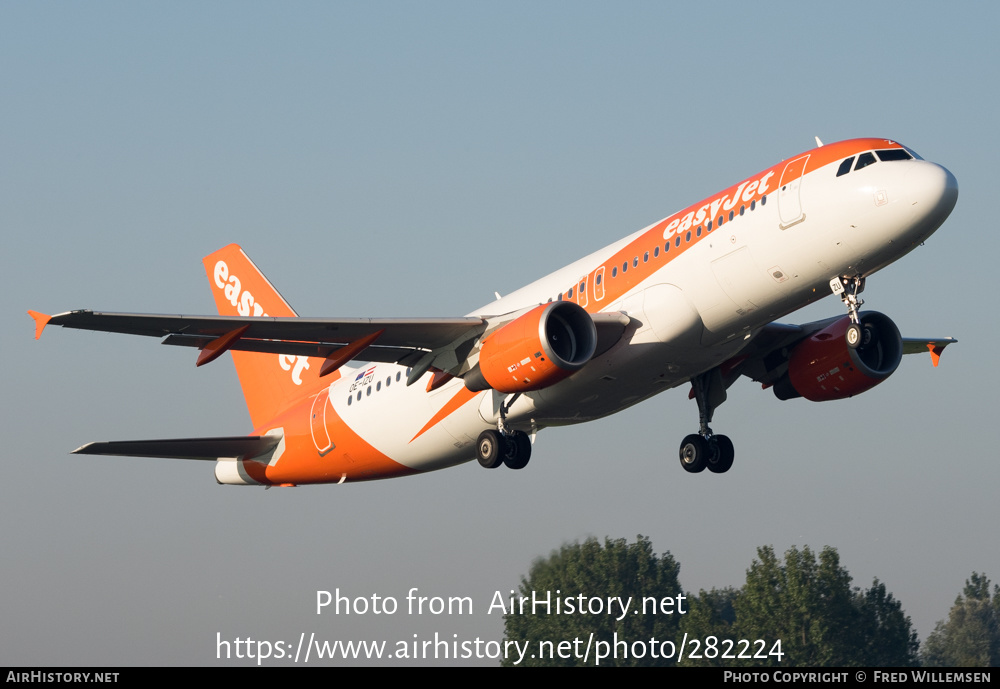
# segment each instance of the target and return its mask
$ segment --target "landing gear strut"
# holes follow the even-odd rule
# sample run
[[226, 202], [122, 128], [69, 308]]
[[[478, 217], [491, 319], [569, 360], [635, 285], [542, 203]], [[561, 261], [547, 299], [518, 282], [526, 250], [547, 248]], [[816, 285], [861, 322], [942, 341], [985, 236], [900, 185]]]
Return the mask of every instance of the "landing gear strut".
[[863, 328], [859, 314], [859, 309], [865, 302], [857, 296], [865, 289], [865, 278], [859, 275], [833, 278], [829, 283], [832, 292], [839, 295], [842, 301], [848, 309], [848, 313], [851, 323], [845, 334], [846, 343], [852, 349], [856, 349], [866, 344], [871, 338], [871, 332]]
[[506, 414], [520, 393], [516, 393], [506, 404], [501, 404], [499, 410], [500, 416], [497, 430], [487, 430], [482, 432], [477, 441], [477, 458], [482, 467], [491, 469], [496, 468], [503, 464], [512, 469], [522, 469], [528, 464], [531, 454], [531, 441], [527, 433], [523, 431], [511, 429], [506, 425]]
[[716, 368], [691, 379], [694, 395], [698, 404], [700, 425], [699, 433], [686, 436], [681, 444], [679, 454], [682, 467], [690, 473], [698, 473], [707, 468], [714, 473], [724, 473], [730, 469], [733, 463], [735, 452], [733, 444], [727, 436], [714, 434], [709, 426], [715, 409], [726, 399], [726, 392], [720, 369]]

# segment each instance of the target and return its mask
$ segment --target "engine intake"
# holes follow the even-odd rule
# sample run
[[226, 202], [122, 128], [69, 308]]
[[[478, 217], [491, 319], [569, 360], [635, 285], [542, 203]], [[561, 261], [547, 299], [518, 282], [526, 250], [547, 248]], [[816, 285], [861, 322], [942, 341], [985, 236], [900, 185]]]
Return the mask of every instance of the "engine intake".
[[845, 337], [851, 320], [846, 316], [796, 345], [790, 354], [787, 374], [774, 385], [774, 393], [780, 399], [785, 400], [801, 396], [812, 401], [823, 401], [843, 399], [867, 391], [887, 378], [895, 371], [901, 361], [903, 350], [901, 337], [898, 329], [890, 318], [878, 312], [865, 312], [860, 315], [862, 338], [858, 348], [850, 348]]
[[581, 368], [593, 357], [597, 344], [596, 328], [590, 315], [580, 306], [572, 302], [553, 302], [535, 307], [487, 336], [481, 344], [479, 364], [464, 377], [468, 390], [477, 391], [492, 388], [500, 392], [511, 393], [531, 391], [548, 387], [564, 379]]

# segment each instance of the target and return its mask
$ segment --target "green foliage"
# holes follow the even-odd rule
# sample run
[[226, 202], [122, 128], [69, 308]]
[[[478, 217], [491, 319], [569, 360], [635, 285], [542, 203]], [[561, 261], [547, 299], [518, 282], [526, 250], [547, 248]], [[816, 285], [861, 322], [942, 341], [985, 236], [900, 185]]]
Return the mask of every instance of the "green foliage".
[[1000, 586], [994, 585], [991, 596], [989, 579], [985, 575], [973, 572], [971, 578], [967, 580], [962, 595], [959, 595], [949, 613], [948, 620], [939, 622], [925, 643], [923, 660], [925, 665], [935, 667], [953, 666], [970, 667], [1000, 666]]
[[[505, 614], [505, 640], [530, 641], [531, 649], [520, 666], [580, 666], [585, 664], [580, 656], [592, 633], [594, 642], [603, 641], [612, 644], [618, 639], [629, 643], [655, 638], [662, 641], [675, 641], [680, 614], [632, 614], [642, 610], [643, 598], [652, 597], [658, 601], [683, 594], [678, 579], [679, 565], [669, 553], [657, 556], [649, 539], [639, 535], [635, 543], [628, 544], [624, 539], [605, 539], [603, 544], [593, 538], [581, 543], [565, 545], [547, 558], [534, 561], [527, 578], [522, 578], [518, 596], [529, 598], [523, 613], [518, 608]], [[580, 596], [606, 599], [619, 596], [632, 599], [630, 612], [623, 616], [618, 612], [595, 614], [556, 614], [554, 602], [548, 613], [541, 609], [531, 610], [531, 596], [543, 597], [551, 591], [552, 600]], [[673, 665], [673, 660], [652, 657], [634, 658], [630, 652], [627, 658], [609, 658], [601, 662], [601, 666]], [[562, 642], [571, 642], [582, 640], [567, 657], [529, 657], [540, 647], [539, 642], [553, 642], [554, 649]], [[594, 651], [591, 649], [587, 665], [594, 666]], [[512, 666], [513, 658], [503, 664]]]
[[[729, 587], [723, 589], [701, 590], [696, 598], [689, 598], [689, 612], [681, 619], [680, 634], [701, 642], [713, 636], [718, 640], [738, 639], [735, 629], [736, 612], [733, 605], [740, 591]], [[734, 664], [734, 660], [720, 657], [722, 654], [709, 654], [715, 657], [706, 657], [706, 653], [698, 653], [700, 657], [692, 658], [687, 654], [681, 664], [686, 667], [700, 666], [721, 667]], [[741, 649], [738, 647], [732, 652], [738, 655]]]
[[919, 642], [916, 631], [912, 627], [910, 618], [903, 613], [901, 603], [893, 598], [892, 594], [887, 592], [884, 584], [875, 579], [871, 588], [863, 592], [856, 591], [856, 604], [859, 608], [858, 641], [862, 654], [867, 660], [863, 664], [879, 667], [892, 666], [914, 666], [918, 664], [919, 654]]
[[[662, 600], [683, 594], [678, 581], [679, 564], [667, 553], [657, 558], [648, 539], [641, 536], [631, 545], [623, 539], [567, 545], [533, 564], [528, 576], [521, 581], [518, 595], [529, 599], [528, 610], [506, 611], [504, 640], [531, 643], [522, 665], [595, 665], [594, 653], [584, 664], [581, 651], [593, 634], [592, 642], [624, 642], [631, 651], [633, 642], [672, 642], [680, 644], [686, 633], [688, 641], [682, 666], [907, 666], [917, 664], [919, 646], [916, 633], [900, 604], [877, 578], [869, 589], [851, 588], [852, 577], [840, 564], [837, 550], [827, 546], [817, 555], [807, 547], [789, 549], [781, 560], [771, 547], [760, 547], [742, 588], [701, 590], [697, 597], [685, 600], [685, 614], [639, 614], [644, 599]], [[530, 610], [530, 599], [548, 594], [561, 598], [579, 595], [605, 599], [617, 596], [633, 599], [629, 614], [558, 614]], [[674, 665], [674, 658], [655, 657], [649, 652], [636, 659], [631, 652], [601, 661], [601, 665]], [[540, 642], [571, 642], [582, 640], [566, 657], [536, 657]], [[982, 599], [983, 584], [977, 579], [973, 588]], [[1000, 606], [1000, 596], [989, 605]]]
[[[851, 575], [840, 565], [837, 550], [826, 546], [817, 558], [809, 548], [792, 548], [786, 552], [783, 565], [769, 546], [758, 550], [758, 559], [748, 570], [746, 583], [735, 601], [736, 629], [742, 638], [771, 640], [780, 639], [786, 655], [781, 661], [781, 665], [802, 666], [904, 666], [916, 664], [919, 645], [909, 618], [904, 615], [900, 605], [877, 579], [869, 590], [851, 589]], [[768, 658], [766, 665], [778, 665], [777, 658]]]

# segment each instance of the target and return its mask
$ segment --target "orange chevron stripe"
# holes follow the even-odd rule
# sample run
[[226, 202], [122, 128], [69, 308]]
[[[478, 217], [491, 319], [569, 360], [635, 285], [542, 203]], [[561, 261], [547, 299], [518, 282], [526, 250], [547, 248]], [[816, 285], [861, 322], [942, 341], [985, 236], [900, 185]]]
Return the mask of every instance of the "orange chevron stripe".
[[462, 386], [456, 393], [427, 423], [409, 442], [411, 443], [417, 438], [435, 425], [443, 419], [461, 407], [479, 393], [470, 391], [466, 387]]

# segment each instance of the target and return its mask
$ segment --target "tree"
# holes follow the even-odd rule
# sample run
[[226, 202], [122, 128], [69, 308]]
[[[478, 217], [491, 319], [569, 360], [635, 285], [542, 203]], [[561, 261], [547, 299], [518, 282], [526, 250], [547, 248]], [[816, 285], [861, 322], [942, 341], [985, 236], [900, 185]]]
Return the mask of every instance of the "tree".
[[940, 621], [926, 640], [923, 659], [925, 665], [934, 667], [951, 666], [973, 667], [1000, 666], [1000, 586], [994, 585], [991, 596], [989, 578], [974, 571], [967, 581], [962, 594], [958, 596], [949, 613], [947, 621]]
[[[781, 665], [840, 666], [912, 665], [916, 663], [919, 646], [909, 618], [903, 614], [901, 606], [877, 579], [867, 591], [851, 587], [851, 575], [840, 565], [838, 551], [828, 546], [821, 551], [818, 561], [809, 547], [787, 550], [783, 565], [769, 546], [758, 549], [758, 558], [747, 572], [746, 583], [734, 602], [736, 619], [734, 627], [742, 639], [764, 639], [768, 645], [781, 638], [784, 657], [779, 661]], [[779, 658], [771, 656], [761, 664], [778, 666]]]
[[[520, 665], [594, 665], [599, 642], [616, 654], [601, 661], [600, 665], [675, 665], [680, 650], [672, 646], [687, 638], [682, 665], [859, 666], [915, 666], [920, 648], [915, 632], [901, 605], [877, 578], [866, 591], [855, 587], [835, 548], [826, 547], [817, 555], [807, 547], [789, 549], [781, 560], [771, 547], [760, 547], [742, 588], [701, 590], [696, 598], [685, 599], [678, 581], [679, 565], [668, 552], [657, 557], [649, 540], [640, 535], [635, 543], [606, 539], [602, 544], [595, 539], [565, 546], [533, 564], [527, 577], [522, 579], [516, 598], [524, 599], [526, 608], [504, 606], [505, 640], [530, 645]], [[628, 611], [608, 604], [617, 597], [630, 600]], [[579, 610], [584, 599], [595, 601], [598, 610]], [[577, 640], [593, 648], [586, 663]], [[976, 596], [989, 589], [977, 580]], [[552, 601], [547, 605], [531, 607], [532, 600]], [[509, 656], [503, 663], [512, 666], [517, 659]], [[1000, 609], [1000, 594], [990, 604]], [[563, 611], [555, 610], [556, 601], [563, 601]], [[656, 609], [643, 607], [647, 602], [657, 602]], [[576, 607], [567, 612], [566, 602]], [[562, 641], [562, 654], [555, 650]]]
[[[674, 658], [654, 657], [647, 642], [654, 638], [658, 642], [675, 641], [681, 609], [686, 610], [686, 600], [677, 598], [683, 595], [678, 579], [679, 565], [668, 552], [657, 557], [649, 539], [639, 535], [635, 543], [627, 543], [625, 539], [605, 539], [603, 544], [593, 538], [581, 543], [564, 545], [545, 559], [536, 560], [519, 586], [517, 598], [526, 599], [524, 607], [505, 605], [505, 640], [531, 644], [520, 666], [584, 666], [583, 652], [588, 642], [592, 645], [586, 665], [594, 666], [596, 642], [605, 642], [616, 656], [601, 660], [601, 666], [665, 666], [674, 664]], [[632, 600], [627, 614], [607, 599], [616, 597]], [[532, 600], [550, 600], [550, 606], [532, 606]], [[513, 666], [515, 658], [507, 658], [503, 664]], [[574, 607], [574, 613], [566, 614], [567, 603]], [[651, 599], [656, 601], [656, 612], [652, 612]], [[585, 609], [582, 613], [576, 610], [582, 602]], [[569, 642], [559, 653], [560, 642]], [[611, 646], [617, 641], [625, 641], [625, 645]], [[646, 646], [632, 646], [637, 640]], [[651, 604], [643, 610], [644, 601]]]
[[859, 627], [857, 631], [859, 645], [863, 654], [867, 659], [864, 664], [877, 667], [892, 666], [914, 666], [918, 664], [919, 656], [919, 640], [908, 616], [903, 613], [901, 603], [886, 591], [886, 586], [876, 578], [871, 588], [863, 592], [857, 591], [856, 600], [860, 615]]
[[[680, 625], [680, 633], [690, 639], [696, 639], [703, 647], [711, 637], [716, 637], [715, 649], [720, 642], [725, 646], [725, 640], [739, 640], [735, 630], [736, 615], [733, 603], [740, 591], [729, 587], [721, 589], [714, 588], [710, 591], [700, 590], [698, 596], [689, 598], [689, 611], [682, 619]], [[690, 652], [686, 653], [681, 665], [695, 667], [699, 666], [718, 667], [734, 665], [734, 659], [724, 657], [725, 647], [719, 653], [707, 653], [699, 647], [699, 651], [694, 658]], [[737, 646], [732, 653], [739, 654], [742, 649]]]

